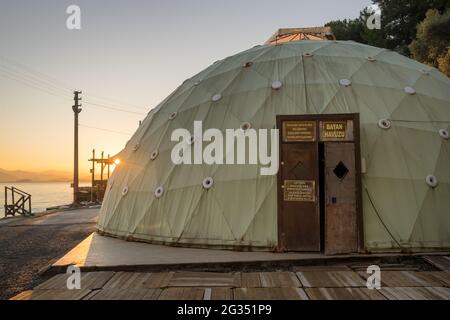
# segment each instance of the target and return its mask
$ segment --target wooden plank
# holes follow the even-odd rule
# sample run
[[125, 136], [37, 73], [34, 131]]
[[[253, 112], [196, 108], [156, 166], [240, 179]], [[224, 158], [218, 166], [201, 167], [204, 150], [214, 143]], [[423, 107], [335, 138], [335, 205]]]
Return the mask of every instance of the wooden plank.
[[150, 277], [145, 281], [144, 280], [143, 286], [147, 288], [164, 288], [168, 286], [169, 282], [173, 276], [174, 272], [168, 272], [164, 273], [151, 273]]
[[311, 300], [385, 300], [384, 296], [376, 290], [370, 290], [366, 288], [305, 288], [306, 293]]
[[29, 300], [33, 293], [33, 290], [26, 290], [28, 291], [24, 291], [10, 298], [9, 300]]
[[[101, 272], [93, 272], [81, 273], [81, 279], [80, 283], [82, 289], [88, 289], [93, 290], [102, 288], [113, 276], [115, 272], [103, 271]], [[59, 274], [36, 287], [35, 290], [67, 290], [67, 279], [72, 275], [68, 274]]]
[[276, 288], [237, 288], [233, 290], [235, 300], [306, 300], [309, 299], [302, 288], [282, 287]]
[[218, 288], [205, 288], [204, 296], [203, 299], [206, 300], [233, 300], [233, 293], [232, 288], [228, 288], [220, 287]]
[[307, 271], [303, 272], [297, 272], [297, 275], [301, 282], [304, 287], [328, 288], [331, 287], [366, 287], [366, 282], [356, 273], [352, 271], [329, 271], [331, 272], [323, 271]]
[[260, 279], [262, 287], [302, 287], [300, 282], [294, 273], [290, 272], [262, 272], [260, 275]]
[[151, 277], [151, 273], [144, 273], [122, 272], [118, 272], [104, 285], [103, 289], [122, 289], [141, 288], [145, 287], [144, 284]]
[[450, 256], [425, 256], [424, 259], [431, 264], [437, 268], [444, 271], [450, 271]]
[[295, 272], [314, 271], [351, 271], [351, 270], [348, 266], [344, 265], [326, 265], [322, 266], [296, 266], [291, 269]]
[[248, 273], [241, 273], [241, 287], [246, 288], [250, 288], [261, 287], [260, 273], [258, 272], [252, 272]]
[[202, 300], [204, 297], [204, 288], [197, 288], [183, 287], [179, 288], [171, 287], [172, 288], [168, 288], [164, 289], [159, 297], [159, 300]]
[[449, 287], [450, 285], [450, 273], [449, 273], [442, 271], [431, 271], [433, 272], [428, 272], [430, 275], [436, 279], [441, 282], [446, 286]]
[[[381, 278], [382, 286], [393, 287], [440, 287], [446, 284], [435, 277], [429, 272], [403, 271], [381, 271]], [[358, 272], [362, 277], [367, 278], [369, 275], [365, 272]]]
[[434, 287], [384, 287], [380, 291], [387, 299], [392, 300], [450, 300], [450, 288]]
[[88, 289], [74, 290], [69, 290], [67, 289], [63, 290], [59, 289], [53, 290], [34, 290], [26, 291], [10, 299], [13, 300], [80, 300], [89, 295], [89, 294], [92, 291]]
[[128, 288], [124, 289], [106, 289], [98, 290], [92, 295], [87, 299], [92, 300], [156, 300], [159, 296], [161, 292], [161, 289], [146, 289], [142, 288], [138, 289], [132, 288]]
[[240, 273], [223, 273], [201, 272], [176, 272], [170, 280], [168, 286], [171, 287], [239, 287], [241, 284], [240, 277]]
[[432, 295], [439, 297], [443, 300], [450, 300], [450, 288], [436, 287], [427, 287], [426, 289], [430, 291]]

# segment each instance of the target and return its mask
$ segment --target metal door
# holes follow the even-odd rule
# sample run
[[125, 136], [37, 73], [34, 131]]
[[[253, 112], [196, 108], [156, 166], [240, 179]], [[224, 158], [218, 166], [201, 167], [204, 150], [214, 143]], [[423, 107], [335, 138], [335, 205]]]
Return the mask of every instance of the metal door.
[[325, 254], [336, 254], [357, 252], [358, 248], [357, 218], [357, 175], [355, 163], [355, 143], [342, 143], [327, 142], [325, 145]]
[[320, 251], [320, 221], [318, 195], [319, 181], [318, 176], [318, 143], [302, 142], [300, 143], [285, 143], [282, 145], [281, 164], [281, 212], [279, 224], [280, 229], [279, 232], [282, 251], [294, 251], [315, 252]]

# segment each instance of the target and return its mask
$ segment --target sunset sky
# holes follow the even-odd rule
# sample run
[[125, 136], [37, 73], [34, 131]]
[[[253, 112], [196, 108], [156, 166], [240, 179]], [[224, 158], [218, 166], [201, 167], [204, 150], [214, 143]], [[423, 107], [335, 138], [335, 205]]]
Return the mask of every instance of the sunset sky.
[[[325, 1], [295, 0], [278, 1], [254, 0], [239, 0], [215, 1], [211, 0], [117, 1], [1, 0], [0, 11], [0, 168], [11, 170], [29, 170], [33, 171], [56, 170], [71, 171], [73, 166], [73, 134], [72, 89], [83, 90], [83, 109], [80, 118], [80, 155], [81, 175], [87, 175], [89, 167], [88, 159], [93, 148], [114, 154], [120, 151], [147, 113], [181, 83], [215, 61], [262, 43], [280, 27], [320, 26], [333, 19], [355, 18], [363, 7], [370, 5], [370, 0]], [[74, 3], [81, 7], [82, 30], [67, 30], [66, 25], [66, 7]], [[130, 112], [117, 112], [100, 106], [124, 109]], [[104, 131], [90, 127], [101, 128], [117, 132]]]

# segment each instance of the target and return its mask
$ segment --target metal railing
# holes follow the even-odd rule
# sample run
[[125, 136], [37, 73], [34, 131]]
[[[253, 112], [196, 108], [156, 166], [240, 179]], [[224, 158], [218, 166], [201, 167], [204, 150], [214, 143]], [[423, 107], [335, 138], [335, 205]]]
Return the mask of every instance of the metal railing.
[[17, 188], [13, 187], [5, 187], [5, 202], [4, 206], [5, 210], [5, 216], [11, 215], [14, 216], [17, 214], [24, 215], [32, 215], [31, 202], [31, 195]]

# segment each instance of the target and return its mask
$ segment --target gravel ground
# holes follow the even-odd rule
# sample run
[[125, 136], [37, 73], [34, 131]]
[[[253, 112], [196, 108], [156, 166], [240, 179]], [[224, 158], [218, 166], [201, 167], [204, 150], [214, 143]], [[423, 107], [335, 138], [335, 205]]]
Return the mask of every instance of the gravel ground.
[[[61, 220], [61, 215], [66, 214], [62, 212], [47, 216], [36, 218], [20, 218], [13, 224], [0, 224], [0, 299], [8, 299], [22, 291], [31, 289], [47, 279], [46, 277], [39, 276], [38, 272], [49, 264], [49, 262], [62, 256], [95, 230], [95, 219], [91, 219], [92, 213], [88, 213], [90, 219], [83, 219], [82, 216], [78, 223], [74, 223], [69, 219], [68, 224]], [[58, 222], [53, 224], [52, 219]]]

